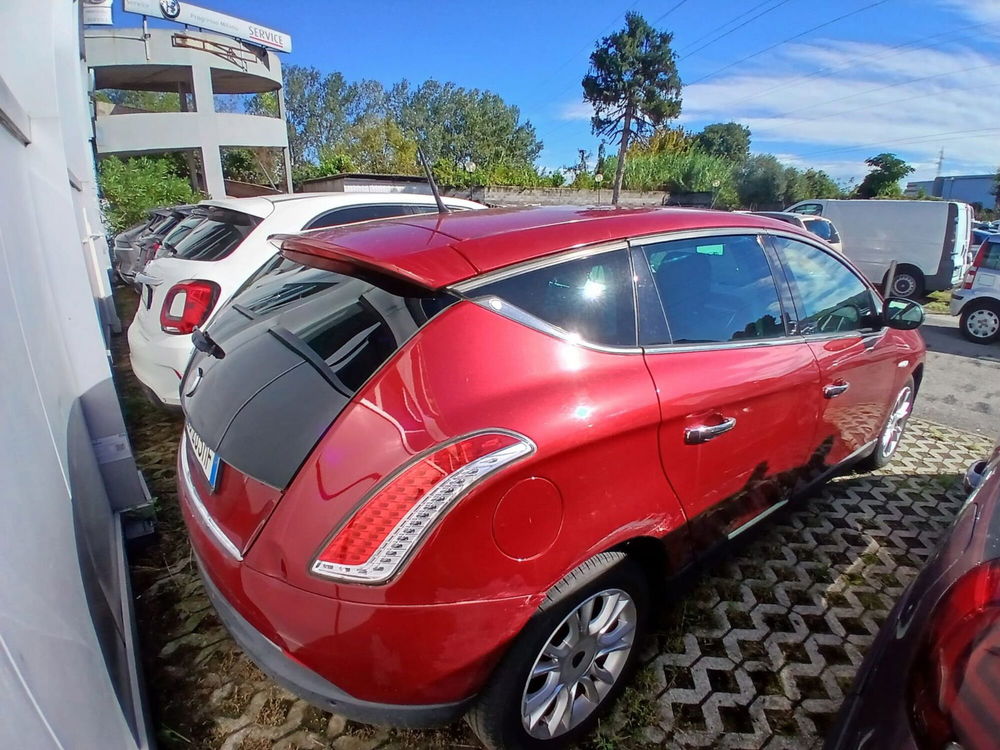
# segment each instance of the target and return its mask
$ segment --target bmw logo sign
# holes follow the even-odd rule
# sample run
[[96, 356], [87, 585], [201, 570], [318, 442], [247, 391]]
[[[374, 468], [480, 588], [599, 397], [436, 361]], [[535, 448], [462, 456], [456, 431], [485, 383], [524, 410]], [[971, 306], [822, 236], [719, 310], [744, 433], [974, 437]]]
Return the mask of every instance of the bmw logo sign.
[[160, 0], [160, 8], [164, 17], [171, 19], [176, 19], [180, 13], [181, 8], [179, 0]]

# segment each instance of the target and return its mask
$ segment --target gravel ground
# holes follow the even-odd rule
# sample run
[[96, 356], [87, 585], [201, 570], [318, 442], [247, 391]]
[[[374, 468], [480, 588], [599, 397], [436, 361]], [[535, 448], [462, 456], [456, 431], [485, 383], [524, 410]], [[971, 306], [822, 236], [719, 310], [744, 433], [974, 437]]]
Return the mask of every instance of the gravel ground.
[[[652, 747], [818, 748], [869, 644], [897, 597], [918, 572], [951, 522], [963, 498], [960, 477], [967, 465], [990, 449], [991, 440], [915, 418], [892, 466], [871, 475], [852, 474], [831, 482], [820, 494], [764, 522], [759, 530], [661, 607], [655, 634], [645, 646], [643, 668], [615, 710], [583, 747], [587, 750]], [[330, 748], [341, 750], [393, 747], [477, 748], [479, 743], [463, 723], [425, 733], [366, 727], [316, 709], [273, 683], [250, 662], [228, 636], [211, 610], [198, 578], [176, 504], [174, 460], [181, 418], [154, 409], [143, 399], [129, 367], [124, 334], [114, 344], [116, 369], [137, 460], [156, 500], [160, 534], [131, 558], [148, 689], [162, 748], [225, 748], [231, 750]], [[131, 320], [136, 296], [119, 289], [118, 300], [123, 321]]]

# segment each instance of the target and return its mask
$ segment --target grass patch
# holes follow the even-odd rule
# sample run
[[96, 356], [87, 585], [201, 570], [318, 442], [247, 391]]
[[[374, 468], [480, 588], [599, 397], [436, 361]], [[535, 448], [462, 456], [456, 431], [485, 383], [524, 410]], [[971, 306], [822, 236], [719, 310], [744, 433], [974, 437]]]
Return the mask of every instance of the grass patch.
[[942, 314], [948, 314], [951, 295], [950, 290], [932, 292], [928, 295], [924, 307], [926, 312]]

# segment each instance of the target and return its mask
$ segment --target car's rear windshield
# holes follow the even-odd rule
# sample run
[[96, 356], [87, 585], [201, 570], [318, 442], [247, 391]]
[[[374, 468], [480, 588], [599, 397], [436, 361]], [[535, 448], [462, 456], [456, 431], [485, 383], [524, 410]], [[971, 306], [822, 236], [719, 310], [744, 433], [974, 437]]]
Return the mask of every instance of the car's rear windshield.
[[183, 223], [193, 228], [168, 248], [170, 254], [174, 257], [190, 260], [213, 261], [227, 257], [260, 222], [259, 218], [243, 213], [223, 208], [212, 207], [196, 209]]
[[407, 340], [422, 326], [457, 298], [444, 294], [410, 297], [393, 294], [364, 281], [325, 270], [309, 267], [277, 256], [257, 272], [208, 327], [209, 336], [225, 350], [227, 342], [251, 326], [262, 335], [277, 328], [290, 335], [326, 364], [348, 391], [354, 392]]

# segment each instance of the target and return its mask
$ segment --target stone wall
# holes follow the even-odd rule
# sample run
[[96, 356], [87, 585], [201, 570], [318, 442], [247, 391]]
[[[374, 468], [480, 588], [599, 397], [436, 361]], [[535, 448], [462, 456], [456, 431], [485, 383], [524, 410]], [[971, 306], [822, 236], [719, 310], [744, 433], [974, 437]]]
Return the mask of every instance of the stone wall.
[[[612, 193], [610, 188], [598, 191], [567, 188], [537, 187], [488, 186], [465, 188], [443, 188], [443, 193], [450, 196], [464, 198], [493, 206], [550, 205], [610, 205]], [[662, 206], [667, 193], [662, 192], [621, 191], [619, 206]]]

